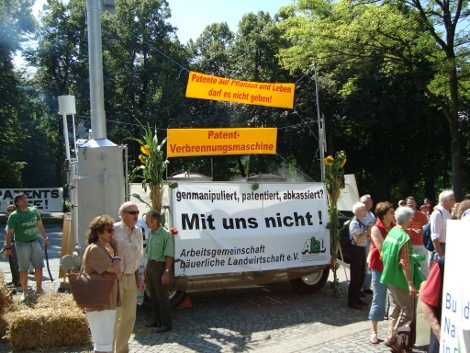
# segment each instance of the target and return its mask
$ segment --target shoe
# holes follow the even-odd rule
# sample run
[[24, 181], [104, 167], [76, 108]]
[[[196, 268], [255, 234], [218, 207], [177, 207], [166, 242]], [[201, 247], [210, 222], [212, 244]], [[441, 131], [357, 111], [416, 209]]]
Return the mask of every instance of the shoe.
[[43, 289], [36, 291], [36, 295], [39, 296], [46, 294], [45, 293]]
[[358, 304], [348, 304], [348, 308], [349, 307], [356, 310], [362, 310], [362, 306]]
[[374, 292], [370, 289], [366, 289], [368, 290], [364, 290], [363, 293], [369, 294], [372, 295], [373, 293]]
[[393, 348], [396, 342], [396, 341], [395, 337], [389, 338], [391, 337], [387, 337], [384, 341], [384, 345], [390, 348]]
[[370, 305], [368, 303], [362, 300], [359, 300], [358, 303], [358, 305], [366, 306]]
[[162, 325], [154, 332], [161, 333], [167, 332], [171, 330], [171, 328], [169, 328], [163, 325]]
[[21, 302], [25, 302], [26, 300], [26, 294], [23, 292], [21, 295], [20, 300]]
[[376, 333], [372, 333], [370, 336], [370, 343], [376, 345], [374, 344], [379, 344], [379, 339], [378, 341], [377, 335]]
[[145, 324], [145, 327], [154, 328], [158, 328], [162, 325], [161, 324], [156, 322], [153, 322]]

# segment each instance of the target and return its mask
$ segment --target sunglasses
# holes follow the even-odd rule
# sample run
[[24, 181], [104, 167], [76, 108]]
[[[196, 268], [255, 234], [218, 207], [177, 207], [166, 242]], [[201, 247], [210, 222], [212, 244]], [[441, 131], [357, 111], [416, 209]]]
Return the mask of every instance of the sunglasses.
[[133, 215], [139, 215], [140, 211], [122, 211], [125, 213]]
[[103, 230], [109, 233], [113, 233], [114, 232], [114, 228], [106, 228]]

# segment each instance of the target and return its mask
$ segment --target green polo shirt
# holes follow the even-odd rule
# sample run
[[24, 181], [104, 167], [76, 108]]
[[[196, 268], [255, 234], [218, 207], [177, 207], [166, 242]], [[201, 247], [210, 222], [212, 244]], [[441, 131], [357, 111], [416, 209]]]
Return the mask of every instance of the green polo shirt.
[[[410, 238], [406, 231], [398, 227], [394, 227], [387, 235], [387, 236], [383, 243], [382, 248], [383, 263], [384, 267], [382, 273], [380, 281], [382, 284], [391, 285], [403, 289], [408, 289], [408, 283], [401, 266], [399, 263], [400, 259], [400, 251], [404, 244], [410, 240]], [[410, 243], [409, 251], [410, 265], [412, 262], [413, 249]], [[413, 279], [413, 266], [411, 266], [411, 275]]]
[[150, 230], [149, 236], [145, 250], [145, 253], [148, 260], [152, 260], [165, 262], [167, 256], [174, 257], [174, 241], [173, 236], [171, 233], [161, 226], [155, 231]]
[[8, 229], [14, 229], [14, 240], [18, 242], [27, 242], [38, 239], [39, 233], [37, 224], [41, 219], [40, 215], [37, 209], [29, 207], [27, 211], [23, 212], [18, 209], [11, 214], [8, 219]]

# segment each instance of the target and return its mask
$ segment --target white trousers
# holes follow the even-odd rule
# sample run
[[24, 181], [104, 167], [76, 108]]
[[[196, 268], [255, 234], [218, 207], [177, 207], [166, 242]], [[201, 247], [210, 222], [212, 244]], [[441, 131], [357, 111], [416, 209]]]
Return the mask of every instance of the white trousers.
[[92, 336], [95, 351], [112, 352], [113, 350], [113, 342], [114, 330], [116, 314], [116, 309], [112, 310], [90, 311], [86, 311], [86, 316], [88, 321]]

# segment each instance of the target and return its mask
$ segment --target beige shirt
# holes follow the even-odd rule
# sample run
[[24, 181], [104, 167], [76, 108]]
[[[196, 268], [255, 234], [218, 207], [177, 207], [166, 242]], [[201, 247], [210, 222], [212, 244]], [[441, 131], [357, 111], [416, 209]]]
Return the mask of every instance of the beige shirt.
[[[84, 263], [84, 272], [88, 274], [95, 272], [101, 275], [109, 268], [112, 267], [113, 263], [112, 257], [107, 250], [101, 247], [96, 244], [92, 244], [87, 247], [85, 252]], [[109, 300], [107, 304], [102, 310], [113, 310], [117, 307], [121, 305], [119, 294], [119, 286], [118, 281], [116, 276], [116, 282], [111, 292]], [[95, 309], [91, 309], [87, 308], [86, 311], [98, 311]]]
[[132, 230], [121, 221], [114, 224], [114, 230], [113, 241], [115, 245], [115, 254], [121, 257], [121, 272], [125, 274], [134, 274], [140, 267], [140, 263], [143, 256], [143, 236], [140, 228], [136, 227]]

